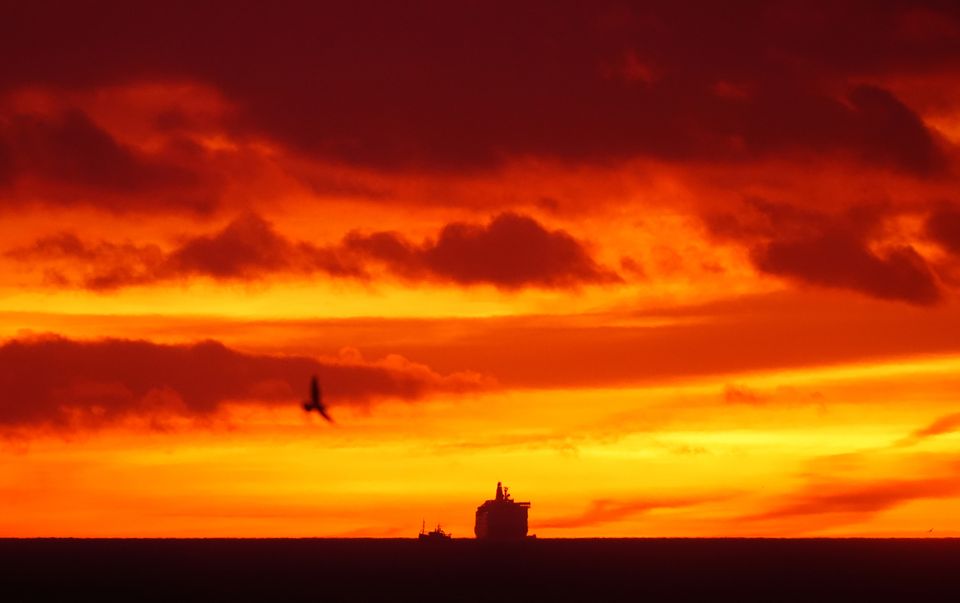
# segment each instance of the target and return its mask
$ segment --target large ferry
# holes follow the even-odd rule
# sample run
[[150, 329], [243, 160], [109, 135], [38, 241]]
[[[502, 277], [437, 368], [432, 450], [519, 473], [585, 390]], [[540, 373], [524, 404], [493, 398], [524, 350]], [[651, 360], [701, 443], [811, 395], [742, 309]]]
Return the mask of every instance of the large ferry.
[[478, 539], [501, 540], [515, 540], [527, 538], [528, 524], [528, 513], [531, 503], [514, 501], [511, 497], [508, 489], [498, 481], [495, 498], [486, 501], [476, 509], [475, 534]]

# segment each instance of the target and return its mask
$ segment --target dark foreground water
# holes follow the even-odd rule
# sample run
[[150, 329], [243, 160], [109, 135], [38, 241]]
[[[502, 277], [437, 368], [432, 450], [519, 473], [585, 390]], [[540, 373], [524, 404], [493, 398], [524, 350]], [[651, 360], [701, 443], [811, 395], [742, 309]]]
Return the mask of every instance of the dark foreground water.
[[442, 543], [422, 543], [415, 540], [0, 540], [0, 602], [49, 600], [204, 601], [671, 601], [683, 600], [841, 601], [960, 601], [960, 540], [818, 540], [664, 539], [540, 540], [509, 544], [459, 540]]

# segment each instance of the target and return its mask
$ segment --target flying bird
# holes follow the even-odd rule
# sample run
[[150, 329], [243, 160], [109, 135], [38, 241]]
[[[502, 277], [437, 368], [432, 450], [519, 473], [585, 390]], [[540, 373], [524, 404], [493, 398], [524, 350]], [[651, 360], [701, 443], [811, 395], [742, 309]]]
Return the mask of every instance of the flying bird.
[[325, 419], [330, 423], [334, 422], [322, 402], [322, 393], [316, 376], [313, 376], [311, 380], [311, 398], [309, 401], [305, 401], [303, 405], [304, 410], [309, 413], [310, 411], [315, 410]]

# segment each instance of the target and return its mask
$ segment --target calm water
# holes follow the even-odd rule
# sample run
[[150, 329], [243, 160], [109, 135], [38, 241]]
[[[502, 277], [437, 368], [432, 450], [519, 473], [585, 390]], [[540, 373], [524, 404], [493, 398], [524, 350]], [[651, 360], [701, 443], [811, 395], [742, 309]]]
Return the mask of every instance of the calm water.
[[0, 540], [0, 601], [68, 600], [259, 601], [295, 600], [312, 601], [614, 601], [737, 600], [960, 601], [960, 540], [790, 540], [712, 539], [540, 540], [509, 544], [458, 540], [442, 543], [422, 543], [415, 540], [229, 540]]

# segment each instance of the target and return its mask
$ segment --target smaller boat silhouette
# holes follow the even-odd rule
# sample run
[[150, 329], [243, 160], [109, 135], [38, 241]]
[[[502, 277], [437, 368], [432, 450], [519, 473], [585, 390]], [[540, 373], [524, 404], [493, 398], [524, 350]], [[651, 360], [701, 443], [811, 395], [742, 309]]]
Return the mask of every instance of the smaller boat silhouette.
[[418, 540], [437, 541], [443, 541], [452, 539], [452, 534], [449, 533], [442, 530], [440, 524], [437, 525], [436, 529], [426, 533], [425, 526], [425, 521], [424, 521], [418, 536]]

